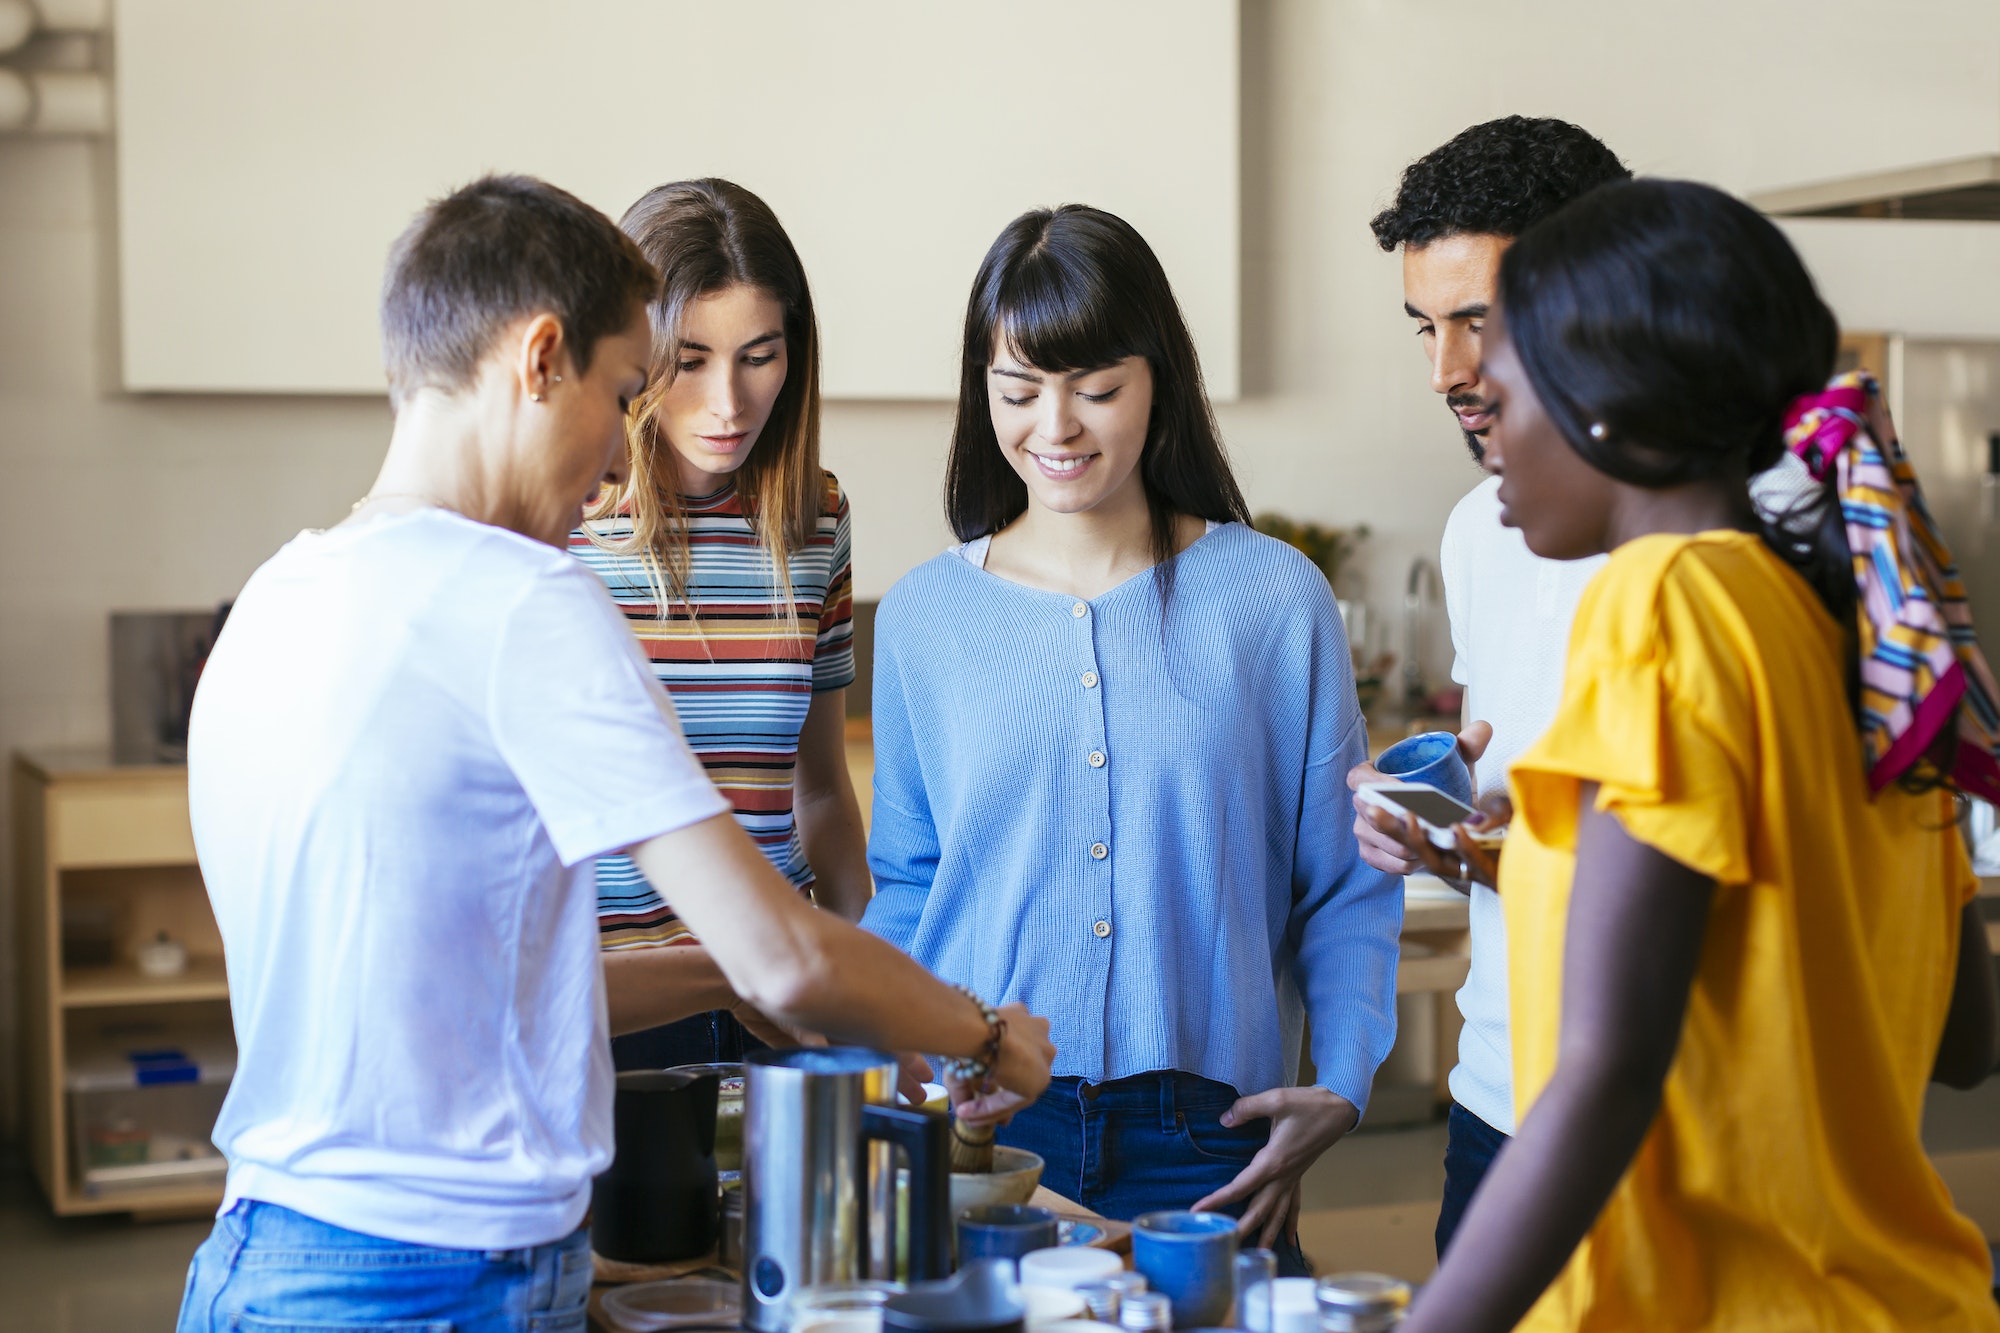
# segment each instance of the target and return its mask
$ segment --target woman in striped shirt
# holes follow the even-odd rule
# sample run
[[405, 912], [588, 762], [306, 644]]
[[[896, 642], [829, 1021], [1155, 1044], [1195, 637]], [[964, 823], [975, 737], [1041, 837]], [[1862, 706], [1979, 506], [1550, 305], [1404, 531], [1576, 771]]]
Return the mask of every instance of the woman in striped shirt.
[[[675, 706], [690, 742], [751, 838], [798, 890], [849, 919], [858, 919], [871, 894], [860, 813], [844, 758], [844, 688], [853, 680], [849, 511], [836, 479], [819, 466], [819, 349], [809, 287], [795, 250], [767, 204], [727, 180], [703, 179], [660, 186], [634, 204], [619, 224], [662, 275], [648, 310], [654, 336], [651, 388], [633, 405], [629, 483], [600, 500], [570, 546], [599, 575], [625, 613]], [[655, 947], [697, 943], [626, 857], [598, 862], [600, 928], [613, 1001], [614, 1048], [621, 1068], [740, 1058], [747, 1038], [729, 993], [697, 947], [660, 954]], [[716, 1012], [658, 1028], [653, 1020], [701, 1006], [701, 996]]]

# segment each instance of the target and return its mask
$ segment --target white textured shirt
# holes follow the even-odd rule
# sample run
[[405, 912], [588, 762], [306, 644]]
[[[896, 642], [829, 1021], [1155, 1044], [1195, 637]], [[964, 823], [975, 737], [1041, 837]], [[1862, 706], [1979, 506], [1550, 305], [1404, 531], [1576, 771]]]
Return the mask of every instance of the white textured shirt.
[[[1453, 679], [1466, 688], [1466, 716], [1492, 724], [1493, 738], [1475, 773], [1480, 793], [1505, 788], [1507, 768], [1550, 725], [1560, 699], [1570, 630], [1582, 591], [1609, 557], [1564, 562], [1534, 556], [1517, 529], [1502, 527], [1497, 492], [1501, 479], [1491, 476], [1460, 500], [1448, 519], [1440, 551], [1440, 565], [1454, 649]], [[1453, 1099], [1486, 1123], [1510, 1135], [1514, 1128], [1506, 940], [1500, 898], [1490, 888], [1474, 885], [1470, 903], [1471, 967], [1457, 1000], [1463, 1018], [1458, 1063], [1448, 1078]]]
[[[1490, 723], [1494, 734], [1476, 773], [1479, 791], [1504, 790], [1512, 761], [1540, 737], [1553, 720], [1561, 695], [1571, 630], [1581, 595], [1609, 556], [1557, 562], [1533, 555], [1519, 530], [1500, 524], [1499, 477], [1489, 477], [1459, 501], [1448, 520], [1441, 546], [1440, 565], [1454, 649], [1453, 679], [1466, 688], [1466, 717]], [[1457, 999], [1463, 1019], [1458, 1062], [1448, 1080], [1454, 1099], [1486, 1123], [1510, 1135], [1514, 1128], [1506, 937], [1499, 896], [1475, 884], [1470, 901], [1471, 965]], [[1784, 516], [1819, 491], [1803, 465], [1789, 455], [1751, 482], [1752, 499], [1767, 516]]]

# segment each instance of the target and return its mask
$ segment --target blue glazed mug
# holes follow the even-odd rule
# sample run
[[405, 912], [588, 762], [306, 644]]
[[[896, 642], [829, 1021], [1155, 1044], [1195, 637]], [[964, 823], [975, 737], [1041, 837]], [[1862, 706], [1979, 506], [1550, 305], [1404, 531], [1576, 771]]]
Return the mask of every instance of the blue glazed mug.
[[1469, 806], [1473, 804], [1472, 773], [1459, 752], [1456, 736], [1448, 732], [1436, 731], [1413, 736], [1389, 746], [1375, 761], [1375, 767], [1384, 777], [1403, 782], [1423, 783], [1432, 786]]
[[961, 1212], [956, 1223], [958, 1258], [961, 1265], [980, 1259], [1000, 1259], [1015, 1261], [1032, 1251], [1059, 1245], [1059, 1219], [1051, 1209], [1028, 1205], [994, 1204], [968, 1207]]
[[1224, 1214], [1173, 1211], [1145, 1214], [1135, 1220], [1133, 1238], [1134, 1268], [1146, 1278], [1150, 1289], [1170, 1298], [1173, 1326], [1178, 1329], [1221, 1327], [1228, 1314], [1234, 1297], [1234, 1267], [1238, 1244], [1237, 1219]]

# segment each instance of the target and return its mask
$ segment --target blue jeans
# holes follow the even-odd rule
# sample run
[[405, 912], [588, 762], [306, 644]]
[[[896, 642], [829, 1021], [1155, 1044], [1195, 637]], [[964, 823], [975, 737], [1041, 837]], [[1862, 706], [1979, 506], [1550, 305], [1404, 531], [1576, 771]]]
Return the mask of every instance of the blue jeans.
[[749, 1033], [730, 1011], [704, 1013], [668, 1024], [611, 1038], [614, 1066], [618, 1071], [660, 1069], [678, 1065], [720, 1063], [741, 1063], [748, 1052], [767, 1049], [766, 1044]]
[[583, 1333], [593, 1270], [587, 1232], [581, 1229], [562, 1240], [529, 1249], [493, 1251], [436, 1248], [388, 1240], [332, 1226], [276, 1205], [242, 1199], [220, 1218], [192, 1261], [177, 1333], [332, 1333], [391, 1330], [401, 1333]]
[[1495, 1158], [1509, 1137], [1454, 1101], [1448, 1113], [1445, 1163], [1446, 1185], [1435, 1237], [1437, 1255], [1441, 1261], [1456, 1230]]
[[[1045, 1160], [1044, 1185], [1106, 1217], [1128, 1221], [1146, 1212], [1183, 1209], [1234, 1180], [1269, 1139], [1269, 1121], [1258, 1120], [1233, 1128], [1223, 1127], [1219, 1118], [1238, 1098], [1232, 1087], [1188, 1073], [1172, 1071], [1141, 1074], [1097, 1085], [1075, 1077], [1055, 1078], [1037, 1101], [997, 1132], [1000, 1143], [1034, 1152]], [[1300, 1277], [1312, 1273], [1293, 1230], [1276, 1245], [1281, 1274]], [[1242, 1203], [1221, 1210], [1240, 1217]]]

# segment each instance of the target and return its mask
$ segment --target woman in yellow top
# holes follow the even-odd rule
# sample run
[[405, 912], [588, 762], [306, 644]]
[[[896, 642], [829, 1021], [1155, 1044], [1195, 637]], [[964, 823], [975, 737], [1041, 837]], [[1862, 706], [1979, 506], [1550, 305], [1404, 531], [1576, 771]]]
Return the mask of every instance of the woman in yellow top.
[[[1997, 1060], [1994, 978], [1954, 817], [1953, 789], [1995, 789], [1991, 678], [1972, 643], [1959, 588], [1864, 376], [1817, 393], [1832, 371], [1838, 329], [1796, 255], [1773, 225], [1725, 194], [1689, 183], [1641, 181], [1602, 188], [1524, 235], [1506, 257], [1483, 370], [1497, 420], [1487, 445], [1505, 517], [1539, 556], [1568, 559], [1613, 552], [1578, 608], [1557, 720], [1511, 770], [1515, 814], [1498, 880], [1509, 932], [1516, 1095], [1522, 1119], [1407, 1326], [1410, 1330], [2000, 1330], [1987, 1245], [1927, 1162], [1918, 1131], [1927, 1082], [1977, 1083]], [[1799, 447], [1826, 486], [1812, 506], [1760, 530], [1745, 483], [1777, 460], [1796, 418]]]

